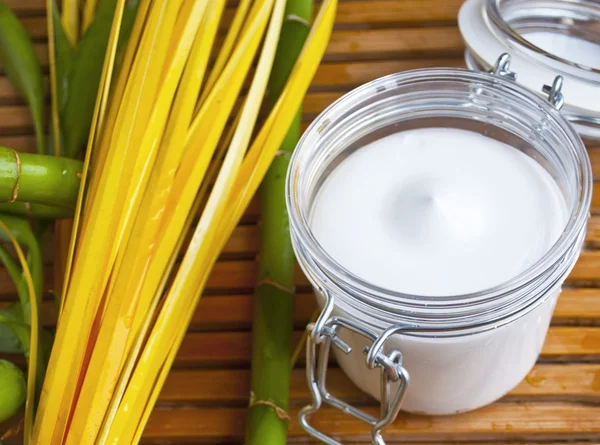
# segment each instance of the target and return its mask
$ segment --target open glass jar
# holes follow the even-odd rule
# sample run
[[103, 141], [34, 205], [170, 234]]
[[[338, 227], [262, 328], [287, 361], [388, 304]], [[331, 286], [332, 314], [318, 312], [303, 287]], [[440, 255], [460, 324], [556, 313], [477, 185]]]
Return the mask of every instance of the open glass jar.
[[[314, 287], [317, 301], [322, 310], [317, 322], [309, 326], [310, 335], [307, 344], [307, 374], [314, 402], [300, 413], [300, 424], [314, 437], [330, 445], [339, 443], [311, 427], [308, 417], [325, 402], [371, 424], [373, 443], [384, 444], [380, 430], [393, 421], [399, 410], [430, 414], [449, 414], [475, 409], [503, 396], [523, 379], [536, 361], [542, 346], [561, 285], [577, 260], [584, 239], [591, 197], [592, 178], [589, 158], [579, 135], [553, 105], [559, 103], [555, 87], [551, 103], [511, 80], [506, 65], [500, 65], [495, 75], [456, 69], [433, 69], [410, 71], [381, 78], [356, 89], [335, 102], [318, 117], [304, 134], [291, 161], [287, 183], [287, 202], [293, 244], [299, 263]], [[553, 247], [536, 263], [512, 279], [496, 287], [472, 294], [439, 296], [408, 295], [375, 286], [343, 268], [318, 243], [310, 227], [311, 209], [320, 186], [341, 161], [365, 144], [399, 131], [428, 127], [449, 127], [477, 132], [517, 148], [541, 165], [556, 182], [570, 213], [566, 227]], [[334, 350], [339, 365], [357, 386], [382, 402], [381, 418], [377, 419], [343, 402], [327, 392], [326, 375], [330, 347]]]
[[459, 27], [466, 46], [465, 59], [468, 67], [475, 70], [487, 71], [491, 68], [499, 55], [506, 52], [512, 56], [511, 64], [513, 71], [518, 72], [517, 81], [532, 91], [540, 93], [538, 88], [540, 80], [560, 75], [564, 78], [563, 90], [566, 100], [562, 113], [583, 137], [600, 140], [600, 4], [593, 0], [467, 0], [461, 8], [458, 19]]

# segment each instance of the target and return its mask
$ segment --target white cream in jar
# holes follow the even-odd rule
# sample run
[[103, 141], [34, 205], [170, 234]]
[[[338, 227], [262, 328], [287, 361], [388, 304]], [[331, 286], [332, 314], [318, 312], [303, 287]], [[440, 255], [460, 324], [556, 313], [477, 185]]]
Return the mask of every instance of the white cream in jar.
[[[423, 128], [393, 134], [357, 149], [334, 168], [321, 186], [312, 206], [310, 224], [313, 234], [324, 250], [345, 269], [378, 287], [409, 294], [433, 296], [461, 295], [489, 289], [515, 277], [539, 260], [554, 244], [564, 229], [568, 216], [565, 201], [554, 179], [536, 161], [509, 145], [470, 131], [447, 128]], [[447, 339], [395, 338], [390, 346], [402, 350], [405, 366], [411, 377], [410, 390], [403, 404], [403, 410], [440, 414], [446, 414], [472, 409], [495, 400], [517, 384], [532, 367], [538, 356], [558, 293], [557, 288], [551, 298], [521, 319], [488, 335]], [[379, 397], [379, 378], [360, 366], [361, 356], [336, 354], [340, 364], [361, 388], [375, 397]], [[367, 344], [362, 337], [345, 334], [352, 349], [359, 351]], [[500, 361], [510, 365], [502, 369], [494, 366]]]
[[[307, 378], [313, 400], [299, 415], [300, 424], [312, 437], [337, 445], [310, 426], [310, 416], [326, 403], [365, 420], [364, 415], [328, 394], [326, 373], [329, 350], [333, 351], [341, 368], [359, 388], [379, 399], [382, 380], [406, 381], [404, 399], [397, 398], [384, 417], [386, 426], [396, 414], [395, 409], [428, 414], [450, 414], [475, 409], [499, 399], [525, 378], [541, 351], [560, 288], [578, 258], [583, 243], [591, 198], [592, 177], [589, 158], [580, 137], [552, 104], [506, 77], [454, 69], [426, 69], [394, 74], [362, 86], [336, 101], [313, 122], [297, 146], [290, 164], [286, 186], [291, 238], [298, 262], [315, 289], [315, 295], [322, 312], [313, 326], [307, 344]], [[377, 425], [372, 431], [373, 443], [381, 443]]]
[[448, 128], [426, 128], [395, 133], [360, 148], [337, 165], [320, 188], [312, 208], [310, 226], [317, 240], [328, 254], [342, 266], [363, 279], [383, 288], [416, 295], [460, 295], [491, 288], [518, 275], [542, 257], [558, 239], [568, 218], [565, 202], [554, 180], [537, 162], [513, 147], [474, 132]]

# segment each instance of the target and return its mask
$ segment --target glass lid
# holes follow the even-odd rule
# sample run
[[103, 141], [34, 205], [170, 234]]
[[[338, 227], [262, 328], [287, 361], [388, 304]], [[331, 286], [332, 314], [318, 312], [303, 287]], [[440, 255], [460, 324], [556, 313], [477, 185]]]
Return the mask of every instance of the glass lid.
[[467, 48], [465, 56], [467, 64], [471, 69], [490, 70], [500, 55], [505, 52], [511, 54], [511, 71], [516, 72], [516, 81], [541, 95], [543, 85], [551, 84], [557, 75], [562, 76], [564, 81], [562, 90], [565, 102], [562, 112], [584, 137], [600, 139], [600, 3], [592, 0], [466, 0], [459, 13], [459, 26]]

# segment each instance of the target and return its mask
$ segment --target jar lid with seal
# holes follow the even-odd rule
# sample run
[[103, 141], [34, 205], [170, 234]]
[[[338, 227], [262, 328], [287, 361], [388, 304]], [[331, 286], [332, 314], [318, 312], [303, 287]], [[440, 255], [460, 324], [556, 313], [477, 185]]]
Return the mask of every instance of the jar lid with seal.
[[516, 81], [532, 91], [540, 95], [539, 85], [542, 80], [559, 75], [563, 78], [562, 90], [566, 101], [561, 112], [584, 138], [600, 139], [600, 3], [590, 0], [467, 0], [459, 10], [458, 24], [466, 46], [465, 57], [467, 66], [471, 69], [485, 71], [491, 69], [501, 53], [508, 53], [511, 57], [511, 70], [516, 73]]

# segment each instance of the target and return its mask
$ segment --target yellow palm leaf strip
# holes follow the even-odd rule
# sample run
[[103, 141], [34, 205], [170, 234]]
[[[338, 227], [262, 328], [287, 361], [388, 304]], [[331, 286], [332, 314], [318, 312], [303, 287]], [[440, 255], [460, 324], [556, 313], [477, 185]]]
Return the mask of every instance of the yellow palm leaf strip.
[[[197, 36], [184, 72], [171, 113], [157, 161], [157, 173], [152, 174], [147, 195], [152, 198], [147, 220], [141, 223], [140, 232], [144, 232], [142, 245], [155, 247], [155, 242], [169, 198], [174, 176], [184, 151], [187, 132], [209, 58], [211, 50], [218, 28], [219, 21], [225, 6], [226, 0], [211, 0]], [[142, 324], [146, 316], [150, 301], [149, 297], [139, 301], [132, 326], [133, 335], [128, 338], [127, 349], [131, 346], [136, 332]], [[138, 260], [148, 264], [153, 254], [138, 248]], [[145, 276], [139, 277], [140, 281], [145, 280]], [[134, 296], [129, 291], [125, 294]], [[144, 274], [148, 271], [144, 268]], [[136, 286], [136, 292], [140, 289]]]
[[[135, 54], [131, 68], [131, 72], [127, 78], [122, 98], [118, 103], [118, 107], [110, 139], [102, 141], [100, 156], [105, 155], [101, 162], [102, 166], [107, 165], [106, 154], [116, 144], [120, 146], [138, 146], [154, 103], [159, 82], [159, 74], [162, 70], [174, 24], [181, 0], [166, 2], [152, 2], [148, 19], [144, 26], [140, 44]], [[87, 201], [91, 207], [99, 188], [99, 182], [105, 168], [98, 168], [93, 164], [92, 186]], [[86, 212], [82, 228], [85, 233], [90, 213]], [[143, 106], [140, 105], [143, 97]]]
[[[115, 129], [118, 112], [123, 101], [123, 96], [131, 74], [135, 56], [138, 50], [142, 35], [143, 30], [146, 23], [151, 0], [141, 0], [135, 19], [133, 28], [119, 72], [116, 84], [111, 92], [111, 101], [107, 104], [109, 108], [106, 117], [103, 121], [98, 123], [99, 135], [98, 141], [93, 141], [94, 147], [93, 151], [91, 151], [89, 181], [85, 195], [85, 206], [89, 206], [95, 196], [98, 186], [100, 174], [104, 168], [108, 149]], [[87, 224], [89, 213], [84, 211], [80, 230], [83, 231]], [[107, 94], [111, 90], [110, 86], [106, 91]], [[86, 154], [90, 151], [89, 146]]]
[[[223, 128], [234, 104], [255, 54], [258, 43], [266, 25], [268, 17], [261, 22], [255, 21], [242, 38], [239, 45], [210, 96], [193, 122], [185, 143], [180, 145], [185, 147], [182, 161], [177, 169], [167, 169], [176, 174], [172, 187], [164, 191], [169, 193], [166, 207], [150, 212], [151, 215], [162, 213], [169, 216], [163, 219], [164, 223], [159, 228], [157, 247], [142, 286], [140, 301], [134, 322], [134, 330], [142, 324], [145, 311], [141, 309], [147, 306], [157, 292], [157, 287], [164, 274], [169, 274], [171, 269], [165, 268], [187, 219], [192, 217], [190, 210], [214, 153], [215, 147], [221, 137]], [[178, 141], [173, 141], [167, 149], [167, 153], [178, 153], [179, 145]], [[255, 11], [262, 12], [266, 0], [261, 0], [255, 7]], [[252, 15], [257, 17], [256, 12]]]
[[230, 190], [249, 143], [257, 119], [260, 106], [265, 93], [267, 82], [272, 68], [275, 51], [279, 36], [285, 8], [285, 0], [276, 0], [263, 48], [240, 118], [215, 184], [195, 230], [192, 240], [192, 244], [206, 245], [206, 237], [209, 227], [222, 216], [225, 210], [226, 198]]
[[[170, 59], [168, 51], [176, 20], [182, 0], [171, 0], [167, 3], [163, 22], [155, 28], [150, 28], [151, 36], [148, 55], [138, 67], [145, 67], [145, 71], [138, 71], [138, 75], [134, 77], [134, 86], [131, 103], [127, 103], [124, 130], [118, 134], [115, 147], [133, 147], [127, 149], [128, 157], [125, 164], [133, 166], [131, 175], [125, 176], [125, 181], [119, 189], [116, 198], [127, 204], [121, 213], [113, 241], [109, 262], [111, 266], [115, 263], [123, 242], [127, 240], [133, 224], [133, 219], [139, 210], [141, 202], [141, 193], [147, 185], [150, 165], [154, 162], [156, 153], [164, 130], [164, 125], [170, 110], [176, 87], [178, 83], [203, 11], [204, 7], [198, 9], [197, 19], [193, 24], [190, 32], [185, 36], [186, 40], [178, 50], [178, 61], [171, 59], [179, 68], [169, 72], [169, 82], [173, 84], [167, 88], [161, 88], [168, 81], [160, 77], [164, 64]], [[160, 124], [153, 126], [151, 122], [154, 116]], [[137, 87], [141, 84], [142, 88]]]
[[[261, 103], [266, 91], [267, 81], [270, 75], [283, 20], [286, 0], [277, 0], [274, 7], [264, 44], [250, 88], [241, 113], [236, 121], [234, 132], [216, 182], [205, 207], [192, 239], [190, 245], [206, 245], [207, 229], [221, 218], [226, 210], [224, 205], [228, 194], [235, 179], [235, 175], [240, 165], [249, 143], [258, 115]], [[132, 443], [138, 443], [149, 416], [163, 383], [159, 382], [159, 386], [149, 386], [146, 391], [151, 391], [147, 400], [142, 416], [139, 420], [135, 429], [135, 422], [130, 422], [124, 435], [125, 439], [129, 440], [131, 432], [135, 432]], [[170, 362], [165, 366], [161, 366], [156, 371], [160, 377], [163, 372], [167, 373], [170, 366]], [[164, 363], [169, 354], [163, 354], [161, 359]]]
[[24, 254], [14, 235], [4, 222], [0, 218], [0, 229], [4, 231], [14, 248], [22, 268], [28, 291], [31, 317], [30, 347], [27, 380], [26, 400], [24, 420], [24, 445], [30, 445], [32, 436], [33, 417], [35, 401], [35, 388], [38, 352], [38, 336], [39, 330], [38, 319], [39, 321], [37, 300], [31, 272]]
[[[125, 392], [131, 374], [137, 361], [137, 359], [145, 343], [145, 339], [154, 321], [154, 316], [146, 316], [141, 322], [140, 328], [133, 332], [137, 332], [132, 343], [132, 349], [126, 362], [122, 369], [118, 384], [105, 417], [96, 445], [107, 443], [111, 425], [118, 410], [120, 402]], [[176, 248], [174, 250], [166, 268], [169, 272], [177, 261], [177, 256], [185, 239], [185, 235], [191, 226], [192, 220], [188, 219], [179, 237]], [[166, 273], [159, 284], [159, 290], [150, 303], [147, 314], [154, 314], [161, 298], [162, 293], [169, 277]], [[200, 202], [197, 198], [192, 209], [193, 215], [198, 211]]]
[[167, 54], [167, 60], [161, 72], [161, 79], [163, 79], [166, 74], [170, 64], [170, 60], [179, 42], [188, 18], [197, 1], [198, 0], [183, 0], [177, 18], [170, 41], [170, 45]]
[[[264, 45], [252, 83], [241, 113], [236, 117], [236, 121], [230, 132], [232, 134], [226, 136], [228, 150], [214, 188], [206, 205], [198, 227], [205, 226], [206, 216], [224, 209], [219, 209], [220, 198], [225, 195], [231, 184], [249, 143], [258, 115], [262, 99], [264, 95], [272, 66], [276, 47], [283, 19], [283, 13], [285, 9], [285, 0], [277, 0], [266, 36]], [[187, 221], [191, 221], [196, 212], [192, 212]], [[197, 198], [197, 203], [201, 202], [202, 196], [201, 192]], [[201, 191], [209, 181], [203, 181]], [[211, 166], [219, 164], [214, 160]]]
[[[152, 299], [156, 296], [157, 283], [163, 280], [164, 263], [169, 261], [170, 255], [181, 234], [181, 229], [190, 217], [189, 212], [215, 147], [253, 58], [267, 22], [272, 2], [264, 0], [256, 3], [256, 8], [260, 8], [228, 65], [202, 110], [195, 120], [194, 130], [190, 139], [186, 153], [178, 171], [171, 196], [180, 198], [171, 200], [176, 203], [168, 214], [170, 218], [165, 218], [165, 226], [160, 237], [160, 243], [143, 286], [143, 292], [149, 294]], [[141, 404], [136, 402], [137, 395], [131, 394], [132, 384], [129, 384], [112, 424], [105, 443], [130, 443], [129, 436], [123, 435], [129, 423], [138, 419], [145, 404], [143, 399]], [[139, 379], [139, 373], [133, 375], [132, 379]], [[133, 385], [135, 393], [139, 385]], [[157, 272], [153, 273], [152, 268], [156, 268]]]
[[[206, 175], [206, 179], [202, 184], [198, 192], [197, 199], [200, 203], [205, 204], [207, 200], [208, 194], [215, 182], [217, 178], [225, 157], [227, 150], [230, 145], [241, 117], [241, 110], [236, 115], [232, 124], [226, 131], [225, 135], [219, 143], [214, 155], [213, 160], [209, 166]], [[242, 104], [242, 109], [245, 107], [245, 98]]]
[[[119, 0], [114, 16], [110, 34], [99, 88], [85, 154], [84, 166], [82, 174], [82, 180], [77, 201], [71, 232], [71, 240], [69, 244], [65, 265], [61, 302], [61, 313], [67, 293], [67, 288], [70, 278], [79, 233], [80, 221], [85, 215], [83, 215], [86, 192], [91, 190], [86, 190], [90, 174], [90, 166], [93, 162], [93, 157], [96, 151], [99, 151], [99, 143], [96, 137], [98, 133], [105, 134], [112, 134], [112, 127], [105, 126], [103, 117], [106, 111], [112, 78], [123, 13], [126, 0]], [[146, 9], [150, 0], [142, 0], [140, 11], [146, 4]], [[132, 33], [132, 40], [136, 34]]]
[[215, 257], [230, 236], [261, 182], [285, 135], [293, 119], [295, 110], [299, 107], [323, 55], [330, 36], [334, 21], [337, 4], [337, 0], [330, 0], [322, 3], [318, 16], [300, 55], [291, 73], [285, 88], [258, 135], [243, 163], [237, 178], [236, 184], [230, 194], [227, 207], [230, 217], [221, 226], [217, 234], [217, 240], [212, 247], [212, 253], [206, 257]]
[[[244, 66], [240, 66], [239, 60], [244, 60], [239, 58], [232, 63], [230, 69], [227, 74], [228, 76], [223, 79], [223, 85], [229, 85], [229, 88], [223, 88], [222, 90], [230, 94], [233, 94], [233, 97], [227, 101], [231, 104], [235, 101], [235, 97], [238, 93], [232, 93], [232, 83], [230, 80], [231, 76], [241, 76], [242, 79], [236, 82], [239, 85], [233, 89], [239, 90], [246, 72], [251, 62], [251, 53], [249, 56], [248, 48], [244, 47], [240, 54], [245, 57], [249, 57], [249, 61], [245, 62]], [[202, 130], [214, 128], [212, 119], [215, 114], [214, 112], [225, 102], [221, 95], [215, 95], [212, 101], [209, 101], [214, 107], [207, 110], [205, 119], [198, 120], [198, 122], [206, 123], [206, 127], [200, 128], [198, 134], [202, 135], [207, 132]], [[166, 253], [159, 255], [154, 255], [159, 258], [162, 263], [166, 259], [169, 264], [166, 269], [170, 269], [171, 265], [174, 261], [175, 257], [172, 246], [167, 249], [162, 250]], [[107, 434], [106, 430], [111, 424], [110, 422], [106, 422], [100, 437], [102, 439], [96, 443], [105, 443], [108, 439], [106, 438]], [[161, 274], [149, 273], [148, 279], [144, 280], [144, 285], [147, 290], [148, 288], [148, 282], [156, 277], [161, 278]], [[151, 291], [150, 296], [153, 297], [160, 295], [161, 291], [156, 292], [155, 286], [150, 286]], [[107, 410], [111, 419], [116, 408], [114, 408], [115, 404], [111, 404], [111, 409]], [[176, 168], [177, 164], [165, 169], [170, 175]], [[228, 113], [229, 112], [225, 112], [221, 120], [222, 120], [221, 127], [227, 119]], [[182, 232], [180, 228], [176, 230], [169, 231], [170, 234], [181, 234]], [[118, 389], [115, 402], [118, 403], [122, 390]], [[189, 212], [185, 209], [181, 209], [179, 213], [185, 217]], [[157, 213], [151, 212], [152, 218], [149, 218], [149, 221], [154, 221], [157, 217]], [[196, 174], [191, 177], [201, 182], [201, 174]], [[166, 153], [170, 154], [175, 151], [169, 148]], [[123, 382], [127, 381], [122, 379], [119, 388], [123, 388]], [[178, 245], [180, 245], [182, 240], [180, 239], [176, 239]], [[164, 282], [168, 273], [160, 280]], [[216, 22], [219, 20], [216, 16], [212, 19]], [[206, 163], [210, 158], [210, 154], [208, 152]], [[156, 306], [156, 298], [155, 301], [150, 306]], [[171, 259], [169, 259], [169, 250], [171, 250]], [[164, 284], [160, 283], [159, 286], [164, 288]], [[162, 192], [157, 194], [153, 193], [155, 195], [161, 196]], [[211, 26], [216, 27], [218, 23], [215, 23]], [[172, 148], [178, 148], [176, 143]], [[158, 210], [158, 214], [162, 213], [162, 210]], [[190, 143], [191, 148], [195, 146]], [[194, 192], [191, 195], [193, 200]], [[217, 6], [213, 2], [212, 5]], [[233, 106], [229, 105], [229, 109]], [[191, 182], [187, 180], [188, 184]], [[179, 250], [177, 247], [175, 251]], [[138, 282], [135, 284], [139, 284], [139, 280]], [[220, 7], [222, 10], [222, 5]], [[197, 190], [198, 185], [196, 185]], [[130, 364], [132, 363], [130, 359]]]
[[[66, 295], [77, 236], [77, 226], [82, 212], [84, 191], [89, 169], [90, 158], [99, 118], [103, 107], [106, 102], [113, 69], [117, 43], [125, 1], [121, 0], [117, 3], [105, 58], [98, 96], [95, 107], [85, 159], [81, 186], [78, 197], [74, 223], [65, 271], [65, 284], [61, 301], [61, 313], [65, 303]], [[58, 415], [56, 411], [60, 405], [47, 397], [47, 391], [43, 391], [38, 409], [34, 431], [34, 443], [40, 437], [48, 438], [53, 434], [54, 428], [52, 421], [46, 424], [42, 431], [42, 421], [50, 415], [54, 417]], [[58, 367], [60, 362], [57, 356], [58, 352], [54, 352], [54, 358], [47, 370], [45, 382], [45, 388], [57, 373], [63, 372]], [[60, 341], [57, 335], [56, 344]]]
[[[79, 39], [79, 25], [80, 27], [79, 18], [79, 0], [63, 0], [62, 5], [62, 20], [66, 35], [75, 47]], [[52, 17], [51, 13], [49, 17]]]
[[83, 13], [81, 28], [81, 34], [83, 34], [94, 20], [98, 0], [84, 0]]
[[[152, 239], [146, 240], [145, 247], [141, 236], [148, 214], [142, 208], [135, 221], [130, 236], [125, 235], [129, 240], [125, 248], [119, 250], [114, 275], [116, 275], [107, 298], [104, 315], [77, 404], [73, 420], [65, 444], [93, 443], [103, 420], [103, 416], [113, 393], [119, 374], [131, 325], [136, 299], [129, 297], [142, 280], [146, 266], [143, 256], [136, 262], [141, 249], [152, 249]], [[141, 143], [142, 147], [151, 147], [143, 158], [139, 158], [134, 169], [141, 172], [139, 179], [131, 188], [124, 202], [137, 202], [149, 178], [150, 168], [155, 157], [175, 92], [208, 0], [196, 2], [194, 8], [189, 11], [180, 42], [176, 48], [147, 128]], [[111, 357], [110, 361], [106, 363], [106, 357]]]
[[[122, 169], [110, 185], [113, 189], [110, 215], [117, 215], [112, 231], [110, 249], [105, 249], [109, 259], [102, 270], [99, 289], [103, 289], [114, 264], [117, 252], [128, 228], [131, 216], [136, 214], [139, 207], [139, 200], [134, 202], [125, 200], [130, 188], [130, 184], [136, 184], [143, 171], [139, 169], [145, 164], [135, 161], [139, 159], [145, 159], [147, 150], [152, 148], [140, 145], [157, 96], [159, 85], [159, 74], [162, 69], [165, 59], [170, 37], [181, 0], [173, 0], [168, 2], [158, 2], [152, 3], [147, 25], [123, 95], [117, 116], [105, 163], [107, 167], [101, 170], [96, 192], [92, 197], [89, 209], [97, 208], [95, 200], [97, 193], [101, 200], [107, 198], [99, 193], [105, 190], [103, 183], [107, 176], [106, 172], [114, 168], [110, 159], [119, 159], [120, 165], [131, 165], [133, 169]], [[85, 239], [88, 221], [93, 226], [97, 222], [92, 222], [93, 212], [84, 212], [87, 218], [82, 229], [82, 238]], [[94, 234], [94, 240], [98, 237]]]
[[[115, 198], [122, 194], [121, 190], [127, 183], [123, 175], [132, 174], [129, 170], [121, 168], [126, 163], [129, 145], [121, 144], [109, 151], [105, 169], [102, 171], [97, 198], [90, 207], [90, 228], [82, 233], [78, 258], [74, 264], [64, 309], [58, 329], [41, 400], [33, 436], [40, 443], [61, 443], [65, 428], [71, 414], [72, 402], [80, 378], [84, 373], [84, 359], [90, 337], [92, 322], [95, 318], [103, 293], [104, 284], [110, 272], [108, 259], [112, 252], [115, 243], [110, 241], [114, 236], [123, 208], [123, 202]], [[154, 21], [160, 23], [163, 13], [162, 7], [155, 15]], [[146, 45], [146, 54], [154, 55], [153, 45]], [[139, 64], [138, 72], [147, 68]], [[152, 34], [161, 27], [152, 28]], [[135, 102], [132, 97], [128, 104]], [[78, 298], [70, 298], [73, 294]]]
[[178, 91], [165, 134], [165, 144], [181, 152], [193, 115], [194, 108], [205, 76], [210, 56], [218, 29], [221, 16], [225, 6], [226, 0], [214, 0], [209, 3], [206, 15], [194, 43], [190, 57], [185, 69], [181, 85]]
[[[153, 386], [150, 401], [145, 408], [143, 416], [136, 433], [136, 438], [140, 438], [144, 422], [149, 418], [153, 405], [157, 398], [185, 334], [194, 309], [205, 285], [211, 270], [228, 238], [236, 225], [265, 174], [289, 127], [325, 51], [334, 23], [337, 0], [326, 0], [322, 5], [312, 30], [306, 42], [302, 53], [292, 72], [284, 90], [252, 148], [251, 152], [263, 154], [250, 158], [258, 160], [256, 164], [247, 164], [245, 159], [237, 181], [240, 186], [232, 191], [228, 203], [236, 205], [233, 215], [228, 212], [222, 220], [215, 223], [211, 228], [216, 236], [207, 238], [209, 246], [208, 255], [196, 255], [195, 264], [184, 270], [189, 248], [177, 276], [184, 276], [181, 283], [176, 278], [169, 294], [176, 289], [180, 296], [194, 295], [188, 307], [181, 307], [171, 312], [171, 319], [165, 328], [165, 333], [177, 330], [175, 343], [168, 349], [168, 355]], [[167, 320], [159, 317], [154, 328], [156, 329]], [[238, 189], [243, 189], [244, 193], [237, 195]], [[181, 314], [185, 314], [185, 320], [181, 320]], [[167, 302], [160, 313], [166, 309]]]
[[[141, 358], [140, 364], [148, 360], [144, 355], [151, 354], [155, 356], [149, 360], [154, 366], [154, 370], [147, 369], [143, 379], [135, 382], [136, 374], [131, 378], [130, 387], [142, 394], [153, 390], [150, 401], [144, 409], [144, 413], [135, 437], [139, 437], [145, 420], [150, 412], [184, 335], [188, 324], [211, 269], [215, 262], [227, 238], [220, 235], [224, 224], [228, 223], [232, 226], [229, 213], [219, 220], [215, 220], [203, 238], [207, 241], [203, 243], [194, 237], [166, 299]], [[314, 74], [326, 47], [335, 16], [336, 2], [326, 2], [323, 6], [314, 30], [307, 41], [304, 52], [311, 55], [296, 65], [286, 89], [269, 120], [269, 127], [278, 131], [264, 131], [261, 139], [268, 147], [257, 147], [258, 151], [273, 153], [268, 160], [264, 155], [260, 161], [266, 166], [257, 170], [264, 175], [289, 126]], [[251, 195], [244, 195], [243, 199], [247, 207]], [[174, 343], [163, 340], [175, 334]], [[166, 360], [160, 360], [167, 350]], [[239, 212], [236, 216], [236, 222], [242, 214]], [[146, 385], [142, 390], [137, 385]], [[285, 113], [289, 116], [282, 120]], [[235, 196], [235, 192], [231, 191], [231, 196]]]
[[222, 72], [223, 69], [227, 63], [239, 37], [241, 31], [245, 21], [251, 4], [251, 0], [241, 0], [237, 8], [233, 19], [230, 25], [225, 39], [218, 52], [217, 58], [208, 78], [200, 99], [198, 103], [199, 108], [210, 93]]

